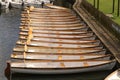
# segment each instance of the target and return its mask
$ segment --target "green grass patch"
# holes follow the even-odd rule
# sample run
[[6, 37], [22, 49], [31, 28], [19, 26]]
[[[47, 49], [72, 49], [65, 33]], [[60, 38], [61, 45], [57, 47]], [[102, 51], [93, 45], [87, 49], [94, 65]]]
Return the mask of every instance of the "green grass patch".
[[[109, 14], [113, 15], [113, 18], [111, 18], [112, 20], [119, 24], [120, 24], [120, 15], [118, 18], [117, 15], [117, 8], [118, 2], [117, 1], [119, 0], [114, 0], [116, 1], [115, 4], [115, 12], [113, 14], [112, 11], [113, 0], [98, 0], [100, 1], [99, 6], [99, 10], [103, 12], [105, 14]], [[87, 0], [89, 2], [93, 5], [93, 1], [95, 0]], [[94, 7], [97, 7], [97, 0], [94, 1], [96, 1], [96, 6]]]

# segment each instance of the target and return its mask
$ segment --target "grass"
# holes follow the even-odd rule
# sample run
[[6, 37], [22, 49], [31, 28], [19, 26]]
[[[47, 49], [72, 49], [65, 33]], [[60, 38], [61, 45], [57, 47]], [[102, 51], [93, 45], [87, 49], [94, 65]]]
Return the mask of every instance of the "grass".
[[[112, 14], [113, 15], [113, 19], [112, 17], [111, 19], [120, 25], [120, 15], [118, 18], [117, 15], [117, 5], [118, 1], [117, 3], [118, 0], [114, 0], [116, 1], [115, 4], [115, 11], [116, 12], [112, 13], [112, 4], [113, 0], [99, 0], [100, 2], [99, 6], [100, 4], [99, 9], [99, 10], [106, 14]], [[92, 4], [93, 4], [93, 0], [86, 0], [89, 2]], [[97, 0], [96, 1], [96, 5], [97, 5]], [[95, 6], [95, 7], [96, 7], [97, 6]]]

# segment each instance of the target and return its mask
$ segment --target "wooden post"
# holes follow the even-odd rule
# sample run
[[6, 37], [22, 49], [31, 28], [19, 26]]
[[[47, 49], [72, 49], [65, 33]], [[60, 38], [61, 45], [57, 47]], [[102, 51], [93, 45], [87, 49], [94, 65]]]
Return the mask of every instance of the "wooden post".
[[93, 5], [95, 8], [96, 4], [96, 0], [93, 0]]
[[8, 80], [11, 80], [11, 72], [10, 67], [11, 69], [10, 65], [10, 61], [7, 61], [7, 66], [5, 70], [5, 75]]
[[112, 13], [114, 13], [115, 5], [115, 0], [113, 0], [112, 11]]
[[119, 16], [120, 10], [120, 0], [118, 0], [118, 5], [117, 12], [117, 16]]
[[2, 7], [2, 5], [0, 1], [0, 10]]
[[97, 8], [99, 11], [99, 0], [97, 0]]

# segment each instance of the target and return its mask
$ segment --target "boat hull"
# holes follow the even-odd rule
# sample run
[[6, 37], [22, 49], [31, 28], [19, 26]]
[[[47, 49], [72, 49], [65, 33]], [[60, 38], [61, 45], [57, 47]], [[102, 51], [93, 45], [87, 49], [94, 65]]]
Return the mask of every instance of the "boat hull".
[[81, 68], [75, 68], [71, 69], [73, 68], [69, 69], [70, 68], [66, 69], [68, 68], [64, 69], [53, 69], [55, 68], [47, 69], [39, 69], [25, 68], [14, 68], [12, 67], [11, 69], [12, 73], [23, 73], [36, 74], [67, 74], [76, 73], [87, 72], [96, 71], [105, 70], [109, 70], [113, 68], [115, 64], [115, 62], [113, 62], [109, 64], [106, 64], [98, 66], [91, 67]]
[[106, 77], [105, 80], [120, 80], [120, 69], [119, 69], [115, 71]]

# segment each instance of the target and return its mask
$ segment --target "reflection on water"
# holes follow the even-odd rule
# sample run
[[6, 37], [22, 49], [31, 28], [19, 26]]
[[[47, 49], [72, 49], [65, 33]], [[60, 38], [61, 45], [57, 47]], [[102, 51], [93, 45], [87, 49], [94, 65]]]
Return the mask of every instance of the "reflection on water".
[[[17, 41], [18, 37], [19, 30], [20, 20], [20, 11], [22, 10], [18, 9], [13, 9], [9, 10], [5, 10], [1, 12], [3, 12], [0, 17], [0, 74], [1, 72], [0, 76], [0, 80], [6, 80], [5, 75], [4, 77], [4, 72], [6, 65], [6, 61], [10, 59], [10, 55], [12, 52], [13, 47], [15, 46], [15, 42]], [[12, 75], [12, 80], [104, 80], [104, 78], [112, 71], [101, 71], [99, 72], [94, 72], [84, 73], [76, 74], [60, 75], [36, 75], [20, 74], [16, 74]]]
[[98, 72], [91, 72], [87, 73], [73, 74], [58, 75], [39, 75], [25, 74], [16, 74], [12, 75], [12, 80], [104, 80], [104, 78], [112, 71], [100, 71]]

